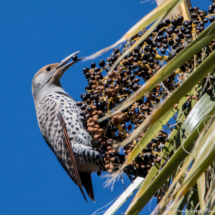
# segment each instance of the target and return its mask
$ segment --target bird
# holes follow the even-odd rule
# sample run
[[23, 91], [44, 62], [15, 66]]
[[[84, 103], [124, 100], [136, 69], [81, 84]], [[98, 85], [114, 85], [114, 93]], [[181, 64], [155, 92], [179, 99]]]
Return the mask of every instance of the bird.
[[[84, 125], [84, 117], [80, 115], [81, 110], [77, 106], [75, 101], [62, 87], [60, 81], [61, 78], [66, 71], [68, 69], [83, 58], [77, 58], [78, 51], [68, 56], [59, 63], [50, 64], [43, 67], [34, 75], [32, 83], [32, 91], [36, 112], [38, 124], [43, 137], [48, 145], [55, 155], [64, 169], [72, 180], [77, 184], [86, 201], [87, 200], [82, 187], [84, 187], [89, 197], [94, 201], [94, 195], [91, 177], [91, 173], [96, 172], [105, 171], [105, 167], [102, 153], [97, 150], [93, 149], [93, 141], [91, 136]], [[69, 62], [72, 58], [73, 62]]]
[[[66, 57], [59, 63], [50, 64], [43, 67], [34, 75], [32, 82], [32, 91], [38, 124], [42, 135], [47, 144], [53, 152], [62, 166], [69, 176], [79, 188], [85, 200], [87, 201], [83, 188], [84, 187], [91, 200], [95, 202], [91, 176], [91, 173], [96, 172], [101, 172], [106, 171], [102, 152], [95, 147], [97, 143], [89, 133], [87, 130], [85, 118], [81, 114], [81, 109], [76, 105], [76, 101], [63, 89], [60, 80], [64, 73], [73, 65], [84, 58], [77, 58], [78, 51]], [[135, 175], [136, 173], [132, 168], [124, 169], [124, 172]]]

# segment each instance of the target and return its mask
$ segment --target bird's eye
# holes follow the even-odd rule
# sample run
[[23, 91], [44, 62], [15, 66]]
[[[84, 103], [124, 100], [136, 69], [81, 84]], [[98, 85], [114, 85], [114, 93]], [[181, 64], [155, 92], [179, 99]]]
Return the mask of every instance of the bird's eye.
[[51, 67], [47, 67], [46, 70], [47, 71], [51, 71]]

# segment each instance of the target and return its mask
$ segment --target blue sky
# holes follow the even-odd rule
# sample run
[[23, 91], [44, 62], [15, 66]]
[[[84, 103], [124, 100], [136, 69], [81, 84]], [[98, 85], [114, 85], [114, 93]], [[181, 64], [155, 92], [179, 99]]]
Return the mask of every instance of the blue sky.
[[[96, 203], [95, 204], [90, 200], [86, 203], [77, 187], [66, 174], [44, 141], [38, 127], [31, 90], [31, 82], [36, 71], [47, 64], [59, 62], [68, 55], [76, 51], [81, 51], [79, 57], [89, 55], [113, 43], [120, 38], [123, 34], [146, 14], [157, 5], [149, 2], [141, 4], [141, 0], [108, 0], [85, 0], [71, 1], [45, 0], [29, 1], [2, 0], [0, 11], [0, 26], [1, 78], [0, 92], [1, 98], [1, 137], [0, 150], [1, 154], [0, 171], [0, 208], [1, 214], [41, 214], [90, 214], [107, 204], [122, 193], [124, 189], [121, 182], [116, 183], [113, 191], [103, 187], [104, 180], [95, 174], [92, 176]], [[87, 84], [82, 71], [83, 67], [90, 67], [91, 61], [78, 63], [68, 70], [62, 79], [62, 86], [75, 100], [79, 100]], [[195, 0], [195, 5], [205, 10], [211, 2], [207, 0]], [[124, 214], [128, 205], [129, 201], [115, 214]], [[140, 214], [149, 214], [149, 206], [148, 204]], [[97, 64], [101, 58], [106, 59], [110, 52], [95, 60]], [[129, 186], [129, 181], [125, 177], [125, 185]], [[156, 201], [152, 201], [150, 208], [154, 207]]]

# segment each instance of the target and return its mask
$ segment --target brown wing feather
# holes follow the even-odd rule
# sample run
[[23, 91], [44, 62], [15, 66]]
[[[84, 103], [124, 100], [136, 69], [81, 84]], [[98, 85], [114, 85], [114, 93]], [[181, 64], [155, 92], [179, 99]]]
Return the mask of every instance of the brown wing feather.
[[82, 182], [82, 184], [85, 188], [89, 196], [93, 202], [95, 202], [94, 197], [93, 187], [92, 185], [91, 174], [89, 173], [83, 172], [79, 172], [80, 177]]
[[[82, 181], [80, 177], [76, 163], [74, 154], [71, 146], [67, 132], [65, 123], [61, 114], [59, 112], [58, 115], [57, 115], [63, 128], [63, 129], [65, 136], [64, 140], [65, 140], [66, 145], [68, 148], [70, 155], [70, 157], [72, 165], [72, 174], [74, 178], [74, 181], [78, 186], [80, 190], [83, 195], [84, 199], [87, 201], [86, 197], [84, 193], [82, 185]], [[87, 191], [86, 187], [85, 188]]]

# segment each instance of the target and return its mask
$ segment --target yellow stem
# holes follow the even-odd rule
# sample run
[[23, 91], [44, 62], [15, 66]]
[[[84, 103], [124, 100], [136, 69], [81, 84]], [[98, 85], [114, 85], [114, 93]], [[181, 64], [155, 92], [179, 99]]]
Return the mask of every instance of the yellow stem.
[[165, 56], [157, 55], [153, 58], [157, 60], [162, 60], [167, 62], [168, 60], [169, 62], [168, 56]]

